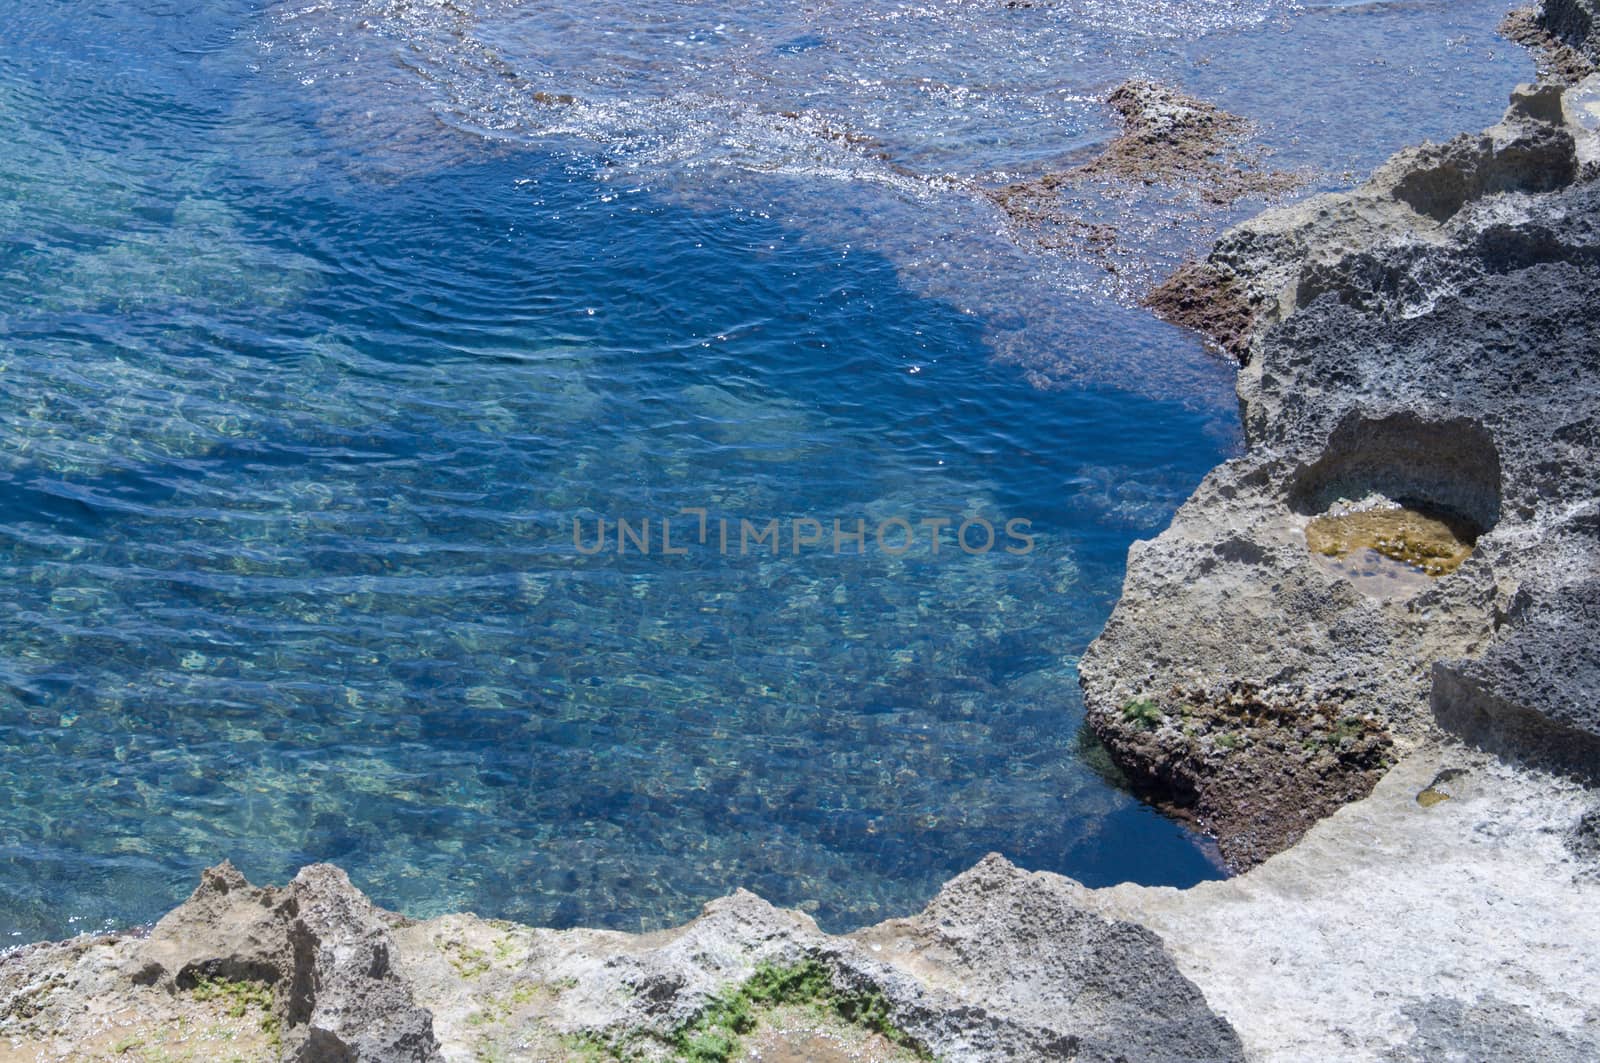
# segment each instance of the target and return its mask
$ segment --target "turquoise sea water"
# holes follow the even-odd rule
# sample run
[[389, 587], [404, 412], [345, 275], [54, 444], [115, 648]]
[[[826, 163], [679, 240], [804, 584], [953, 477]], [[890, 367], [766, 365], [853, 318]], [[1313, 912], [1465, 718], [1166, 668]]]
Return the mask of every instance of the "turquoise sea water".
[[[1158, 531], [1202, 476], [1237, 447], [1230, 369], [1135, 308], [1101, 266], [1019, 247], [971, 186], [1057, 167], [1109, 135], [1104, 89], [1135, 73], [1171, 79], [1259, 120], [1263, 140], [1325, 187], [1422, 134], [1484, 125], [1528, 60], [1492, 36], [1496, 5], [997, 4], [255, 4], [224, 2], [0, 5], [0, 934], [23, 940], [151, 919], [189, 891], [198, 869], [227, 855], [257, 880], [280, 880], [309, 860], [336, 860], [380, 902], [418, 914], [463, 909], [550, 925], [664, 926], [740, 884], [841, 928], [912, 910], [988, 850], [1090, 882], [1188, 883], [1218, 873], [1202, 842], [1108, 783], [1081, 742], [1075, 660], [1109, 614], [1130, 542]], [[1225, 220], [1178, 195], [1144, 191], [1113, 204], [1138, 275], [1191, 252]], [[972, 518], [1029, 521], [1030, 551], [942, 549], [881, 549], [876, 524]], [[718, 520], [781, 521], [780, 552], [717, 549]], [[656, 521], [652, 553], [614, 549], [617, 519]], [[867, 550], [832, 549], [832, 521], [868, 526]], [[612, 548], [585, 555], [572, 538], [605, 520]], [[823, 543], [794, 551], [796, 520], [824, 526]], [[681, 512], [671, 533], [684, 554], [662, 554], [659, 519]]]

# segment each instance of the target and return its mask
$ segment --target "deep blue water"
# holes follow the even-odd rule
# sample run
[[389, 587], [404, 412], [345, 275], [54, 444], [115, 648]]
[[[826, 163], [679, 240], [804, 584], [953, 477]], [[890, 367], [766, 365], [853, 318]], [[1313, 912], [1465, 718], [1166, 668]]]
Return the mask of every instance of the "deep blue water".
[[[1183, 74], [1215, 96], [1250, 93], [1193, 55], [1270, 56], [1296, 33], [1363, 47], [1373, 28], [1345, 12], [1255, 5], [1174, 23], [1065, 5], [1012, 27], [1039, 48], [1088, 41], [1046, 90], [1018, 59], [1007, 82], [992, 11], [976, 35], [888, 2], [821, 25], [798, 4], [717, 11], [723, 45], [685, 63], [711, 5], [481, 5], [469, 26], [424, 4], [0, 3], [0, 752], [0, 933], [20, 940], [153, 918], [190, 890], [200, 867], [229, 856], [256, 880], [281, 880], [306, 861], [335, 860], [380, 902], [420, 915], [459, 909], [553, 925], [664, 926], [740, 884], [841, 928], [909, 911], [988, 850], [1088, 882], [1188, 883], [1217, 873], [1202, 842], [1102, 779], [1081, 744], [1076, 659], [1110, 613], [1130, 542], [1158, 531], [1207, 470], [1237, 447], [1229, 369], [1092, 280], [1094, 267], [1026, 252], [999, 238], [979, 199], [939, 175], [992, 173], [1105, 132], [1096, 94], [1113, 73]], [[1517, 72], [1525, 58], [1488, 50], [1491, 5], [1377, 5], [1397, 24], [1450, 14], [1470, 40], [1418, 41], [1412, 67], [1446, 84]], [[873, 525], [972, 518], [1029, 521], [1030, 551], [965, 554], [945, 530], [941, 553], [880, 549]], [[873, 132], [923, 177], [887, 179], [876, 155], [831, 156], [838, 139], [754, 118], [812, 105]], [[1421, 122], [1446, 130], [1491, 119], [1499, 105], [1462, 91], [1365, 136], [1367, 165]], [[1151, 260], [1182, 253], [1223, 217], [1179, 224], [1170, 204], [1127, 207], [1152, 225]], [[1322, 112], [1282, 145], [1298, 165], [1341, 166], [1354, 131], [1324, 131]], [[718, 520], [780, 521], [780, 552], [718, 550]], [[949, 62], [979, 67], [992, 100], [954, 124]], [[616, 550], [617, 519], [656, 521], [652, 554]], [[610, 524], [612, 547], [590, 556], [574, 547], [573, 525]], [[866, 551], [832, 550], [833, 520], [869, 526]], [[1010, 97], [1044, 100], [1031, 122], [1000, 123]], [[533, 84], [583, 101], [550, 120]], [[792, 529], [806, 519], [827, 527], [822, 544], [794, 550]], [[659, 520], [672, 515], [680, 556], [660, 553]]]

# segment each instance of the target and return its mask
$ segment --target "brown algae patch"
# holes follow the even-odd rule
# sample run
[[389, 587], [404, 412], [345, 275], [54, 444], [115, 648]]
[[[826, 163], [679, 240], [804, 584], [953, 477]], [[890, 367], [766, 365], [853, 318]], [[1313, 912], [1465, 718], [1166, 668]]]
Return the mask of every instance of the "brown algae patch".
[[1460, 518], [1437, 511], [1427, 512], [1402, 505], [1347, 512], [1325, 514], [1312, 519], [1306, 527], [1306, 541], [1312, 552], [1330, 558], [1343, 558], [1358, 551], [1369, 550], [1436, 578], [1454, 572], [1472, 552], [1477, 538], [1476, 532]]
[[1126, 192], [1136, 189], [1159, 188], [1193, 197], [1212, 208], [1226, 208], [1245, 198], [1276, 199], [1304, 185], [1307, 175], [1270, 169], [1265, 164], [1269, 151], [1252, 140], [1252, 123], [1168, 85], [1136, 78], [1117, 87], [1105, 100], [1120, 119], [1121, 132], [1091, 158], [1067, 168], [980, 191], [1007, 215], [1014, 240], [1045, 250], [1065, 251], [1098, 262], [1112, 273], [1124, 272], [1127, 254], [1116, 219], [1124, 217]]
[[1181, 266], [1147, 294], [1140, 302], [1169, 324], [1198, 331], [1224, 352], [1243, 365], [1248, 361], [1250, 341], [1256, 330], [1258, 313], [1239, 282], [1210, 263], [1191, 261]]
[[1136, 78], [1117, 87], [1105, 100], [1119, 115], [1123, 131], [1097, 155], [1076, 167], [988, 190], [989, 197], [1021, 223], [1034, 223], [1051, 214], [1049, 207], [1059, 192], [1090, 179], [1108, 179], [1132, 186], [1162, 185], [1187, 187], [1213, 206], [1228, 206], [1245, 197], [1276, 198], [1303, 186], [1307, 175], [1264, 168], [1265, 149], [1247, 143], [1253, 126], [1246, 120], [1164, 84]]

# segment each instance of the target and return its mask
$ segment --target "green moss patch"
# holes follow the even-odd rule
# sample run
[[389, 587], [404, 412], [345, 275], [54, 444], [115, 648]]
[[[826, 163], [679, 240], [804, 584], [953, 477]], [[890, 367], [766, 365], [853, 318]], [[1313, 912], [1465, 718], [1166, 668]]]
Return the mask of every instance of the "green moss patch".
[[[890, 1002], [876, 989], [844, 989], [836, 984], [832, 971], [819, 960], [807, 960], [795, 965], [761, 964], [745, 982], [729, 987], [712, 999], [694, 1020], [675, 1031], [667, 1041], [673, 1059], [682, 1063], [732, 1063], [744, 1057], [750, 1042], [777, 1013], [791, 1018], [802, 1013], [812, 1024], [881, 1039], [909, 1060], [932, 1060], [925, 1046], [892, 1022]], [[594, 1035], [582, 1035], [565, 1039], [573, 1058], [598, 1061], [630, 1060], [640, 1057], [634, 1045], [607, 1042]]]
[[1141, 730], [1153, 730], [1164, 721], [1164, 714], [1156, 702], [1148, 698], [1129, 700], [1121, 709], [1122, 721]]
[[831, 971], [819, 961], [809, 960], [793, 966], [761, 965], [746, 982], [716, 997], [697, 1020], [679, 1031], [672, 1044], [679, 1058], [687, 1063], [726, 1063], [734, 1058], [743, 1037], [758, 1026], [758, 1012], [793, 1004], [814, 1008], [871, 1031], [924, 1059], [931, 1058], [916, 1040], [893, 1024], [889, 1001], [875, 990], [842, 990], [836, 985]]

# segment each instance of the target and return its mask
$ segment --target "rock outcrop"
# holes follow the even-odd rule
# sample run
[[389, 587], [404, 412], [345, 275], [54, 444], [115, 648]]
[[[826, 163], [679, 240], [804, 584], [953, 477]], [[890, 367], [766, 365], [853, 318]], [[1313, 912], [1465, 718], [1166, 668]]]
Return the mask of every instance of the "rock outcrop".
[[[1502, 122], [1478, 135], [1463, 134], [1444, 144], [1426, 144], [1399, 152], [1357, 190], [1323, 195], [1265, 213], [1223, 234], [1206, 260], [1189, 267], [1150, 295], [1158, 310], [1185, 289], [1232, 293], [1232, 299], [1219, 301], [1211, 314], [1195, 306], [1181, 323], [1229, 339], [1228, 349], [1246, 363], [1267, 330], [1330, 291], [1358, 309], [1410, 317], [1427, 309], [1429, 295], [1460, 285], [1483, 259], [1486, 269], [1518, 253], [1513, 238], [1498, 256], [1492, 242], [1501, 237], [1493, 210], [1505, 192], [1546, 193], [1600, 175], [1600, 170], [1586, 164], [1597, 133], [1578, 111], [1567, 107], [1567, 96], [1578, 99], [1586, 90], [1543, 84], [1519, 87]], [[1248, 327], [1239, 327], [1237, 303], [1250, 307]], [[1469, 203], [1478, 209], [1458, 218]]]
[[0, 1057], [8, 1040], [17, 1058], [108, 1058], [164, 1035], [147, 1027], [212, 1026], [251, 1048], [242, 1058], [306, 1061], [409, 1061], [486, 1058], [535, 1060], [729, 1058], [744, 1037], [762, 1035], [804, 1058], [1222, 1061], [1243, 1058], [1239, 1041], [1150, 930], [1086, 910], [1070, 880], [1029, 874], [994, 856], [947, 884], [923, 913], [841, 937], [827, 936], [802, 912], [781, 911], [743, 890], [706, 906], [699, 919], [657, 934], [543, 930], [460, 915], [417, 923], [377, 908], [329, 864], [306, 867], [283, 889], [253, 887], [229, 864], [210, 869], [191, 898], [160, 921], [147, 937], [119, 935], [20, 950], [0, 958]]
[[1499, 29], [1503, 35], [1533, 50], [1542, 79], [1565, 85], [1577, 83], [1600, 69], [1600, 47], [1595, 44], [1596, 6], [1593, 0], [1547, 0], [1542, 7], [1515, 9], [1506, 16]]
[[1600, 4], [1595, 0], [1546, 0], [1541, 11], [1540, 24], [1563, 42], [1577, 49], [1596, 62], [1600, 62]]
[[147, 935], [107, 935], [80, 949], [81, 940], [7, 955], [0, 965], [0, 1033], [21, 1037], [52, 1031], [70, 1046], [69, 1058], [91, 1057], [94, 1045], [134, 1047], [129, 1038], [102, 1036], [150, 1017], [163, 1029], [236, 1019], [264, 1057], [308, 1063], [362, 1059], [420, 1063], [441, 1059], [430, 1014], [414, 1002], [410, 987], [394, 971], [395, 932], [409, 921], [373, 906], [336, 866], [308, 866], [284, 888], [253, 887], [227, 862], [206, 871], [190, 899], [159, 921]]
[[[1224, 234], [1206, 261], [1186, 268], [1151, 299], [1177, 321], [1209, 331], [1243, 362], [1239, 383], [1248, 453], [1213, 472], [1158, 539], [1134, 547], [1121, 603], [1080, 666], [1091, 725], [1137, 783], [1214, 831], [1230, 864], [1243, 869], [1294, 842], [1315, 819], [1368, 790], [1391, 759], [1443, 727], [1482, 746], [1593, 779], [1600, 765], [1600, 333], [1600, 108], [1589, 110], [1600, 76], [1576, 86], [1519, 86], [1503, 121], [1481, 134], [1401, 151], [1360, 188], [1273, 210]], [[1408, 568], [1422, 546], [1380, 533], [1349, 556], [1307, 542], [1327, 521], [1397, 526], [1402, 513], [1452, 528], [1466, 563], [1434, 580]], [[1582, 19], [1550, 16], [1564, 35]]]

